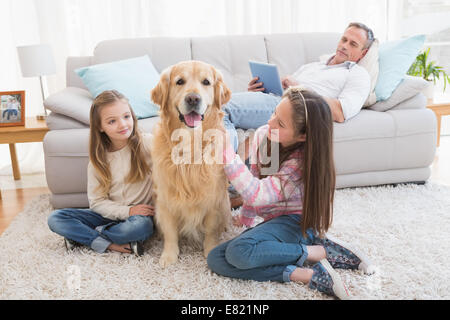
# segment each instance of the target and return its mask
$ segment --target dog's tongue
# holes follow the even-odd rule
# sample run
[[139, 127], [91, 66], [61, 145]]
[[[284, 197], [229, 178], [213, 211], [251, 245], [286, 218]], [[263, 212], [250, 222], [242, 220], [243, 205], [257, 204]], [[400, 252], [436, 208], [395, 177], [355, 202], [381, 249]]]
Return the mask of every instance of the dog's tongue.
[[191, 112], [191, 113], [184, 115], [184, 119], [187, 125], [191, 127], [195, 127], [197, 121], [197, 125], [201, 120], [201, 115], [200, 115], [194, 111]]

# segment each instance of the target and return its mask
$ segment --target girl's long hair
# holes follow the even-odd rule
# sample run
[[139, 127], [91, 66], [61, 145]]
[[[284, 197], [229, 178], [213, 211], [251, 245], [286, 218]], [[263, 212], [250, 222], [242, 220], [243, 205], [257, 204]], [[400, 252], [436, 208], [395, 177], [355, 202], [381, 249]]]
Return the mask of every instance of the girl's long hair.
[[[99, 190], [96, 190], [106, 197], [110, 190], [112, 178], [110, 168], [107, 159], [107, 152], [111, 150], [112, 145], [111, 141], [105, 132], [101, 132], [101, 122], [100, 111], [102, 107], [113, 103], [119, 101], [125, 102], [129, 105], [128, 99], [116, 90], [109, 90], [103, 92], [95, 98], [90, 110], [90, 127], [89, 156], [90, 160], [98, 175], [100, 181]], [[134, 124], [133, 130], [127, 142], [131, 152], [131, 161], [129, 173], [124, 183], [133, 183], [144, 180], [150, 171], [150, 167], [146, 160], [150, 155], [144, 151], [141, 133], [138, 128], [138, 122], [136, 116], [130, 105], [130, 110]]]
[[[299, 157], [298, 162], [302, 167], [297, 168], [302, 173], [298, 184], [303, 183], [303, 205], [301, 225], [303, 235], [307, 235], [305, 231], [311, 228], [322, 236], [330, 228], [333, 217], [333, 206], [336, 178], [333, 154], [333, 124], [331, 112], [328, 104], [322, 97], [310, 91], [294, 88], [290, 88], [283, 93], [283, 98], [288, 98], [293, 108], [293, 123], [296, 136], [305, 135], [307, 139], [303, 142], [299, 142], [285, 148], [279, 145], [279, 167], [297, 151], [304, 151], [298, 153]], [[267, 142], [267, 153], [271, 158], [271, 143]], [[267, 167], [273, 165], [270, 163], [262, 167]]]

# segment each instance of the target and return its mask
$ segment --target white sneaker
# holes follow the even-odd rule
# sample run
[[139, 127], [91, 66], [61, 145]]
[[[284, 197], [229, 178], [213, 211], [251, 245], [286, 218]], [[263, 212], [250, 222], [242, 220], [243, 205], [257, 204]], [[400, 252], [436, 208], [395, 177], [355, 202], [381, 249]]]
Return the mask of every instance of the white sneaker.
[[339, 274], [335, 271], [327, 260], [328, 259], [323, 259], [312, 267], [313, 271], [313, 275], [309, 283], [309, 288], [317, 290], [328, 295], [336, 297], [342, 300], [347, 300], [352, 299], [346, 287]]

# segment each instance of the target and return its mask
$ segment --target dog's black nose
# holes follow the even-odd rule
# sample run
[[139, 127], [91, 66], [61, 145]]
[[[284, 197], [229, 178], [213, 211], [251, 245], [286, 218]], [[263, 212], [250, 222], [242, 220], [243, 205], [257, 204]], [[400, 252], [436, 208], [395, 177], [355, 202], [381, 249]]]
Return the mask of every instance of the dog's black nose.
[[200, 104], [201, 100], [201, 96], [199, 94], [195, 93], [190, 93], [185, 97], [185, 101], [187, 104], [188, 105], [192, 107], [196, 107]]

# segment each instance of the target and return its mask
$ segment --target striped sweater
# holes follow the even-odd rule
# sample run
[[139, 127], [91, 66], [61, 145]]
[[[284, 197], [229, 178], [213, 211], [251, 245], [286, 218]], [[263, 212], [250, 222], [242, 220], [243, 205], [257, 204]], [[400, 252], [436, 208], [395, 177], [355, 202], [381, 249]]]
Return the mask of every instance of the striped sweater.
[[250, 151], [250, 159], [251, 167], [250, 171], [230, 145], [227, 148], [224, 153], [225, 167], [225, 172], [228, 178], [234, 187], [239, 193], [243, 200], [243, 205], [240, 212], [240, 219], [241, 223], [247, 226], [253, 226], [255, 216], [260, 216], [266, 221], [281, 215], [290, 214], [302, 214], [303, 183], [298, 182], [301, 177], [301, 173], [298, 167], [303, 158], [303, 154], [302, 150], [297, 151], [292, 154], [288, 158], [275, 173], [262, 179], [259, 178], [261, 171], [261, 153], [257, 154], [257, 149], [267, 134], [268, 130], [268, 124], [257, 129]]

